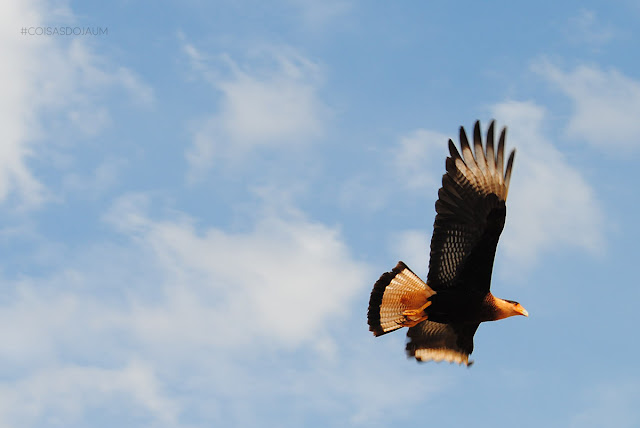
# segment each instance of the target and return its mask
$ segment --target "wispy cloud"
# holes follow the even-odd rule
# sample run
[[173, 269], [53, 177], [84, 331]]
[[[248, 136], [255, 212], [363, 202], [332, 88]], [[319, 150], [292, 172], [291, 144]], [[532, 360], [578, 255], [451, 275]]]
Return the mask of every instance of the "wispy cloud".
[[451, 137], [441, 133], [423, 129], [418, 129], [401, 138], [394, 157], [395, 169], [398, 173], [401, 183], [411, 189], [437, 191], [441, 184], [441, 175], [436, 174], [438, 170], [443, 172], [444, 160], [448, 155], [447, 142]]
[[222, 63], [223, 70], [214, 69], [204, 61], [207, 57], [190, 44], [184, 48], [196, 70], [200, 70], [220, 96], [218, 110], [199, 124], [194, 131], [193, 144], [186, 155], [195, 176], [218, 161], [241, 158], [259, 148], [292, 148], [306, 144], [323, 134], [328, 109], [320, 99], [318, 93], [323, 73], [318, 65], [289, 48], [263, 48], [245, 64], [241, 65], [227, 55], [218, 58], [218, 64]]
[[[431, 231], [427, 226], [426, 220], [424, 230], [405, 230], [393, 233], [390, 238], [389, 248], [393, 253], [397, 260], [401, 260], [407, 264], [416, 274], [426, 279], [430, 249]], [[388, 271], [394, 266], [388, 266]]]
[[[0, 385], [1, 408], [7, 425], [22, 419], [24, 426], [38, 426], [46, 418], [55, 417], [62, 425], [83, 420], [90, 411], [104, 411], [109, 404], [139, 414], [158, 425], [178, 426], [183, 410], [202, 411], [200, 400], [209, 400], [207, 420], [255, 423], [242, 409], [224, 407], [225, 400], [258, 404], [284, 398], [295, 399], [299, 419], [306, 405], [300, 394], [317, 403], [313, 410], [337, 408], [342, 416], [368, 421], [371, 414], [389, 408], [385, 397], [372, 409], [366, 388], [346, 388], [345, 375], [361, 382], [369, 376], [360, 364], [366, 358], [356, 345], [336, 346], [337, 335], [352, 342], [366, 336], [366, 325], [358, 323], [355, 336], [341, 332], [354, 317], [349, 310], [353, 302], [370, 284], [369, 266], [355, 259], [337, 229], [309, 219], [294, 207], [266, 207], [254, 224], [235, 232], [197, 226], [198, 222], [184, 213], [171, 211], [170, 218], [158, 218], [150, 212], [157, 202], [149, 194], [130, 194], [117, 199], [105, 219], [126, 242], [95, 244], [85, 248], [63, 250], [70, 257], [61, 257], [52, 273], [15, 280], [0, 278], [7, 292], [0, 305], [1, 334], [0, 359], [12, 379]], [[316, 362], [302, 373], [286, 364], [271, 365], [267, 362], [282, 358], [301, 358]], [[198, 399], [185, 399], [184, 389], [198, 392]], [[270, 368], [262, 371], [260, 361], [264, 361]]]
[[139, 361], [133, 361], [123, 367], [114, 369], [74, 365], [58, 367], [48, 367], [32, 373], [20, 380], [0, 383], [0, 423], [4, 426], [38, 426], [52, 418], [63, 425], [73, 424], [84, 419], [91, 410], [111, 406], [123, 408], [134, 406], [142, 416], [155, 426], [175, 426], [179, 405], [166, 397], [155, 375], [149, 366]]
[[548, 61], [540, 61], [533, 66], [533, 70], [553, 84], [556, 89], [570, 98], [573, 103], [573, 112], [566, 129], [568, 136], [585, 141], [601, 149], [613, 152], [621, 149], [625, 151], [638, 146], [640, 138], [640, 82], [627, 76], [615, 69], [604, 70], [597, 66], [579, 66], [571, 71], [565, 71]]
[[29, 160], [37, 157], [41, 151], [41, 144], [60, 144], [48, 132], [45, 122], [56, 118], [56, 126], [63, 122], [87, 135], [94, 135], [110, 123], [108, 110], [98, 101], [106, 88], [123, 87], [136, 101], [146, 105], [152, 102], [153, 96], [151, 89], [127, 68], [113, 66], [90, 48], [86, 39], [49, 36], [21, 35], [20, 26], [36, 27], [50, 25], [44, 17], [54, 21], [61, 18], [71, 19], [72, 13], [64, 7], [52, 8], [41, 2], [21, 2], [5, 7], [0, 20], [0, 49], [3, 53], [3, 60], [0, 66], [0, 89], [3, 95], [0, 105], [0, 200], [4, 202], [10, 194], [15, 194], [21, 205], [32, 206], [40, 203], [47, 198], [47, 191], [28, 166]]
[[573, 167], [543, 132], [544, 109], [531, 102], [506, 101], [493, 106], [493, 113], [500, 122], [510, 126], [507, 138], [508, 146], [517, 148], [509, 196], [507, 221], [501, 244], [504, 256], [509, 261], [507, 270], [529, 268], [542, 253], [556, 250], [560, 248], [577, 248], [593, 253], [598, 253], [604, 244], [603, 227], [603, 213], [592, 189], [577, 169]]
[[[507, 150], [517, 146], [517, 152], [508, 204], [507, 224], [500, 245], [508, 262], [507, 273], [520, 269], [531, 268], [543, 253], [564, 247], [576, 247], [594, 253], [600, 251], [604, 241], [602, 233], [602, 212], [593, 191], [577, 169], [571, 166], [561, 153], [543, 133], [544, 108], [530, 102], [503, 102], [493, 106], [492, 113], [502, 123], [508, 125]], [[395, 159], [396, 176], [408, 189], [421, 188], [430, 193], [435, 202], [444, 170], [444, 159], [448, 156], [447, 143], [449, 137], [438, 132], [418, 130], [401, 139]], [[408, 263], [413, 259], [417, 270], [426, 265], [431, 231], [407, 230], [401, 233], [394, 233], [390, 247], [397, 257], [405, 258]]]
[[565, 28], [566, 35], [569, 41], [574, 44], [584, 44], [591, 47], [595, 50], [599, 50], [614, 39], [616, 35], [616, 31], [612, 27], [601, 23], [595, 11], [586, 9], [582, 9], [574, 16], [570, 17]]
[[340, 197], [340, 204], [345, 207], [361, 209], [369, 213], [389, 207], [393, 200], [398, 197], [398, 192], [403, 192], [403, 197], [423, 199], [429, 194], [435, 195], [441, 183], [441, 178], [444, 171], [444, 161], [447, 155], [447, 142], [450, 137], [439, 132], [425, 129], [416, 129], [399, 136], [386, 148], [378, 151], [366, 167], [360, 170], [354, 166], [351, 176], [346, 179], [341, 188]]
[[63, 184], [64, 190], [77, 194], [83, 194], [93, 198], [97, 197], [116, 184], [122, 171], [128, 163], [126, 159], [120, 158], [107, 158], [97, 165], [91, 173], [85, 175], [74, 172], [70, 173], [64, 177]]
[[337, 17], [344, 15], [351, 10], [353, 3], [351, 0], [329, 0], [322, 2], [318, 2], [311, 0], [288, 0], [286, 1], [298, 10], [302, 19], [303, 24], [308, 28], [314, 29], [318, 29], [322, 28]]
[[[140, 330], [141, 336], [174, 343], [187, 335], [195, 335], [195, 339], [218, 345], [249, 344], [261, 337], [286, 346], [295, 346], [321, 333], [324, 320], [333, 315], [344, 316], [345, 305], [365, 283], [366, 266], [352, 259], [338, 232], [321, 224], [307, 221], [301, 213], [283, 218], [269, 213], [259, 220], [251, 232], [235, 234], [216, 229], [199, 231], [186, 219], [178, 223], [151, 220], [144, 211], [145, 198], [137, 194], [119, 200], [108, 218], [123, 231], [137, 235], [167, 270], [166, 307], [139, 307], [134, 320], [135, 328]], [[225, 326], [224, 330], [212, 335], [203, 326]]]

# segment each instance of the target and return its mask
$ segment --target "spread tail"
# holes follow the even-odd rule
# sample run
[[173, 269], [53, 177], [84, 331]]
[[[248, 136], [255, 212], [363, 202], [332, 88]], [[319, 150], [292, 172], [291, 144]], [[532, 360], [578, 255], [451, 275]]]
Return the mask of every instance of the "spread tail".
[[400, 261], [392, 271], [384, 273], [375, 284], [371, 293], [368, 311], [368, 320], [369, 328], [376, 337], [403, 327], [411, 327], [428, 318], [425, 309], [431, 304], [430, 297], [436, 293], [401, 261]]

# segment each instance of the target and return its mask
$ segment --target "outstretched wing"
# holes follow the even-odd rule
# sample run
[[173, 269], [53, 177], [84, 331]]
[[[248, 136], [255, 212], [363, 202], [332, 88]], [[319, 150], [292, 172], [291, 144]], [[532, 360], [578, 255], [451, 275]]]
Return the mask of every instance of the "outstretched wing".
[[426, 320], [409, 329], [407, 334], [409, 341], [406, 346], [407, 356], [414, 357], [421, 362], [432, 360], [437, 362], [442, 361], [453, 362], [470, 366], [473, 362], [468, 359], [473, 350], [473, 337], [480, 323], [466, 324], [444, 324]]
[[474, 150], [472, 151], [464, 129], [460, 128], [461, 156], [453, 142], [449, 140], [450, 157], [446, 159], [446, 173], [443, 177], [436, 204], [436, 215], [431, 245], [428, 279], [429, 286], [436, 291], [453, 288], [476, 292], [489, 292], [491, 275], [497, 243], [503, 228], [506, 214], [506, 202], [515, 150], [511, 153], [504, 170], [504, 147], [506, 128], [501, 131], [497, 151], [494, 151], [494, 121], [488, 127], [486, 148], [483, 148], [479, 122], [474, 123]]

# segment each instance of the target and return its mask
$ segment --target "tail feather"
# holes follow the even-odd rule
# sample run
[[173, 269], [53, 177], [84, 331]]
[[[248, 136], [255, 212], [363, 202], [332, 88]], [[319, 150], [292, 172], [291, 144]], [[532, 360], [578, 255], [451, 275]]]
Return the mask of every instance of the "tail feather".
[[[413, 325], [411, 322], [416, 320], [405, 315], [405, 311], [419, 309], [428, 304], [429, 298], [436, 293], [404, 264], [401, 260], [392, 271], [384, 273], [375, 284], [371, 293], [368, 312], [368, 322], [370, 331], [377, 337], [403, 327]], [[424, 320], [427, 314], [420, 314], [419, 318]]]

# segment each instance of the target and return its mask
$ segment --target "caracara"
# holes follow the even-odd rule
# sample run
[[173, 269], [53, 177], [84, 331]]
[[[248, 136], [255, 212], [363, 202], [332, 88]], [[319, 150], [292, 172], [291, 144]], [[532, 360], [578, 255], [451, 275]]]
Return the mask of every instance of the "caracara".
[[481, 322], [497, 320], [516, 315], [528, 316], [527, 311], [517, 302], [494, 297], [490, 291], [491, 276], [497, 244], [505, 223], [506, 201], [515, 152], [511, 151], [505, 170], [504, 159], [505, 128], [500, 134], [497, 151], [494, 150], [494, 121], [487, 130], [486, 148], [483, 148], [479, 122], [475, 122], [473, 152], [464, 129], [460, 128], [461, 156], [452, 140], [449, 140], [450, 157], [446, 158], [446, 170], [435, 206], [436, 214], [430, 252], [429, 270], [426, 284], [401, 261], [391, 272], [384, 273], [375, 284], [371, 293], [368, 311], [368, 327], [376, 337], [403, 327], [408, 327], [407, 355], [419, 361], [448, 361], [470, 366], [469, 356], [473, 350], [473, 336]]

